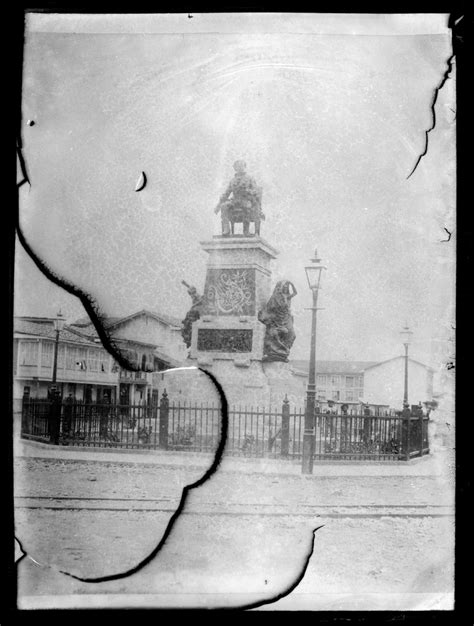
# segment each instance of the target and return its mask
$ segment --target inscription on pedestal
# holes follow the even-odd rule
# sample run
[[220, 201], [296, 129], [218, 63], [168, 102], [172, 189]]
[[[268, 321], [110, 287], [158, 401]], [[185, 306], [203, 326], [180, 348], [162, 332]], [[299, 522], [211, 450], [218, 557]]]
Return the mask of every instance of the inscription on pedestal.
[[203, 329], [198, 329], [197, 346], [198, 351], [231, 352], [252, 352], [252, 347], [253, 331], [249, 329], [241, 329], [237, 330], [231, 329]]
[[219, 269], [209, 268], [207, 272], [204, 299], [204, 313], [214, 315], [243, 315], [252, 316], [256, 314], [255, 297], [255, 271], [250, 269]]

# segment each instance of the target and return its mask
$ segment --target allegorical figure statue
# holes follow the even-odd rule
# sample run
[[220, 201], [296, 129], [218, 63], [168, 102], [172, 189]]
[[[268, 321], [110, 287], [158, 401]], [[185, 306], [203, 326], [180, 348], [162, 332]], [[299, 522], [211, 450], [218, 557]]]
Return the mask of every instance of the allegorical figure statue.
[[222, 195], [216, 208], [215, 213], [221, 212], [222, 234], [227, 236], [234, 233], [234, 224], [237, 222], [243, 222], [243, 235], [250, 235], [249, 226], [252, 220], [255, 224], [255, 235], [259, 235], [260, 231], [260, 221], [265, 218], [261, 209], [262, 191], [261, 187], [258, 187], [254, 179], [246, 173], [246, 163], [242, 160], [238, 160], [234, 164], [235, 175]]
[[188, 348], [191, 346], [192, 330], [192, 323], [200, 318], [203, 301], [203, 297], [199, 295], [196, 288], [188, 284], [183, 279], [182, 284], [185, 285], [192, 300], [192, 305], [186, 316], [182, 322], [181, 331], [182, 336], [185, 343]]
[[266, 330], [264, 339], [263, 358], [264, 361], [288, 361], [289, 353], [296, 337], [293, 327], [293, 317], [291, 313], [291, 300], [297, 293], [296, 289], [290, 281], [286, 280], [277, 282], [272, 295], [265, 306], [259, 311], [258, 316], [259, 321], [266, 325]]

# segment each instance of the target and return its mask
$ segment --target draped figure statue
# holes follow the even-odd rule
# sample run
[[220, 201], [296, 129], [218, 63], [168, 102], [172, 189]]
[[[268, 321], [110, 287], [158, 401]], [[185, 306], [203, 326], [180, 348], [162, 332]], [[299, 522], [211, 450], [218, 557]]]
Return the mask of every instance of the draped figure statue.
[[293, 327], [293, 317], [291, 313], [291, 300], [297, 293], [296, 289], [290, 281], [286, 280], [281, 280], [276, 285], [272, 295], [265, 306], [258, 312], [258, 318], [266, 327], [263, 352], [263, 361], [279, 361], [288, 362], [289, 353], [296, 337]]
[[181, 333], [182, 337], [188, 349], [191, 345], [192, 331], [192, 323], [200, 318], [203, 302], [203, 297], [200, 295], [195, 287], [188, 284], [183, 280], [181, 284], [185, 285], [192, 300], [192, 305], [183, 321], [182, 320]]

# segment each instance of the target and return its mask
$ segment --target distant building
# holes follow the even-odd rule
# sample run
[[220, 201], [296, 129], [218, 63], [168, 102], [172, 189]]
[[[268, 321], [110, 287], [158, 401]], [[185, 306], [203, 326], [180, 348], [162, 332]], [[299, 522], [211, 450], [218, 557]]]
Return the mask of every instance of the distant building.
[[[375, 364], [375, 362], [359, 361], [317, 361], [316, 366], [316, 396], [319, 402], [323, 402], [332, 401], [340, 403], [355, 404], [359, 405], [364, 396], [364, 372], [366, 368]], [[291, 365], [295, 373], [304, 373], [306, 380], [309, 372], [309, 365], [307, 361], [303, 360], [292, 360]]]
[[[68, 325], [61, 331], [58, 346], [57, 369], [57, 384], [64, 397], [70, 393], [78, 399], [89, 398], [93, 401], [99, 401], [106, 397], [112, 400], [116, 399], [117, 385], [117, 374], [114, 370], [114, 361], [107, 351], [93, 340], [75, 331]], [[51, 318], [17, 317], [14, 321], [14, 342], [13, 357], [14, 379], [14, 401], [17, 406], [25, 391], [35, 398], [46, 398], [52, 382], [55, 338], [54, 322]]]
[[[402, 408], [404, 392], [404, 386], [405, 356], [399, 356], [369, 366], [364, 371], [364, 398], [367, 402], [378, 403], [384, 402], [395, 408]], [[433, 381], [434, 369], [414, 359], [408, 358], [408, 404], [412, 405], [433, 400]]]
[[[116, 344], [125, 354], [141, 371], [132, 371], [118, 367], [119, 386], [118, 397], [123, 404], [133, 404], [152, 399], [157, 402], [160, 377], [155, 374], [151, 374], [182, 365], [187, 356], [187, 349], [181, 337], [181, 322], [176, 318], [156, 312], [143, 310], [123, 317], [105, 317], [104, 325]], [[97, 337], [94, 325], [87, 316], [74, 322], [71, 327], [79, 330], [90, 337]]]
[[[316, 365], [316, 394], [318, 402], [324, 407], [329, 402], [333, 402], [339, 405], [348, 404], [350, 408], [356, 405], [367, 404], [375, 407], [401, 409], [403, 404], [404, 382], [404, 357], [400, 356], [382, 362], [352, 361], [318, 361]], [[409, 357], [408, 386], [408, 399], [410, 405], [431, 400], [433, 395], [433, 369]], [[306, 385], [309, 368], [308, 362], [303, 360], [292, 360], [291, 365], [295, 375], [304, 375]]]
[[[76, 399], [94, 403], [106, 399], [112, 402], [135, 403], [158, 398], [158, 372], [181, 365], [188, 353], [181, 337], [179, 320], [157, 313], [144, 310], [125, 317], [107, 317], [104, 324], [117, 346], [140, 371], [132, 371], [121, 368], [103, 347], [95, 329], [89, 318], [82, 318], [64, 327], [59, 336], [57, 368], [57, 386], [64, 398], [70, 394]], [[14, 398], [16, 411], [25, 390], [33, 397], [46, 398], [52, 382], [54, 346], [56, 335], [53, 318], [27, 317], [15, 317], [14, 324]]]
[[[187, 356], [187, 349], [181, 337], [181, 321], [176, 318], [156, 312], [146, 310], [142, 310], [127, 316], [121, 317], [105, 317], [104, 326], [116, 341], [123, 339], [128, 342], [133, 341], [154, 346], [153, 364], [155, 370], [168, 368], [181, 363]], [[89, 317], [84, 317], [73, 322], [71, 326], [78, 329], [81, 333], [97, 336], [95, 329]]]

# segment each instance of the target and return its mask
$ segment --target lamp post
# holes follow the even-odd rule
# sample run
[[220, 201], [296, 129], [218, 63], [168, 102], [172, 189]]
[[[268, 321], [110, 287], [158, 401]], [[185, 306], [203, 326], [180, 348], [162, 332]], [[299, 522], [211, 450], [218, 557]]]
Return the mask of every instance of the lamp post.
[[56, 332], [55, 340], [54, 353], [53, 366], [52, 383], [51, 390], [53, 393], [56, 389], [57, 369], [57, 363], [59, 340], [60, 333], [63, 329], [65, 324], [65, 320], [60, 310], [54, 320], [54, 328]]
[[408, 347], [410, 343], [411, 336], [413, 332], [409, 330], [407, 323], [400, 333], [404, 339], [403, 343], [405, 350], [404, 373], [404, 385], [403, 408], [407, 409], [409, 405], [408, 402]]
[[312, 313], [311, 337], [310, 358], [306, 405], [304, 425], [303, 446], [302, 463], [302, 474], [311, 474], [313, 471], [313, 461], [315, 438], [315, 413], [316, 391], [316, 342], [317, 304], [319, 290], [322, 271], [325, 267], [321, 265], [318, 257], [317, 250], [315, 250], [314, 258], [311, 259], [312, 265], [305, 267], [308, 284], [312, 292], [312, 302], [313, 306], [309, 309]]

